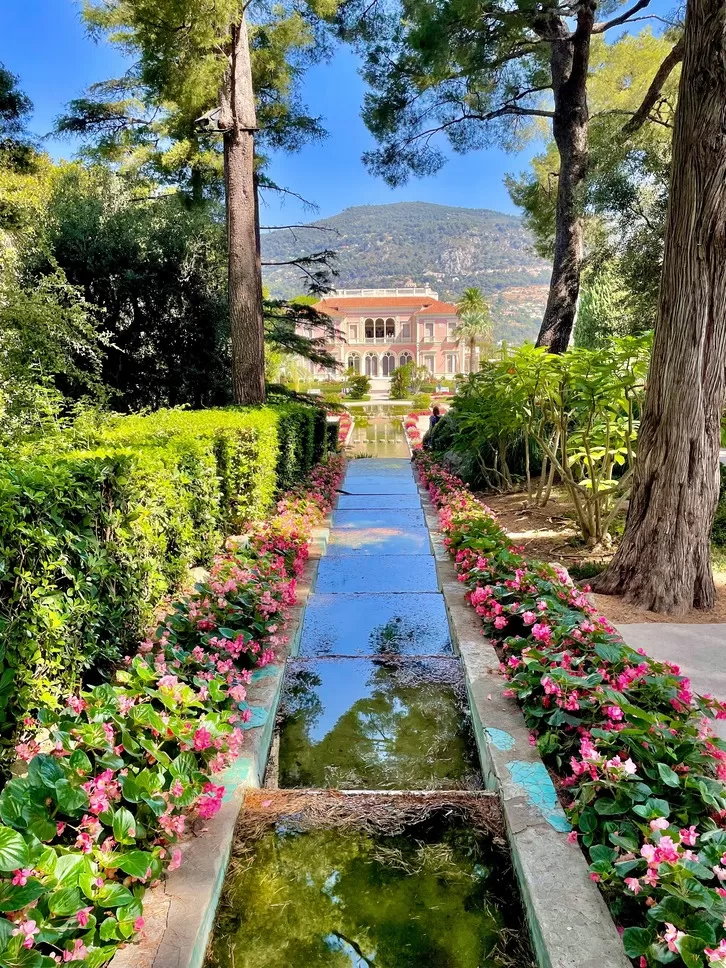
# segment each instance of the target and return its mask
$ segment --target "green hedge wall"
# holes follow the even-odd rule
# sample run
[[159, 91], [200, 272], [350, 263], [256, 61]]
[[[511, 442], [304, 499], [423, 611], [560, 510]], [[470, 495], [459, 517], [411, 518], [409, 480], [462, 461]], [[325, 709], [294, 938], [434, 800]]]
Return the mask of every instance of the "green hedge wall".
[[0, 726], [12, 722], [15, 712], [53, 699], [73, 686], [82, 675], [91, 680], [140, 640], [162, 598], [178, 589], [192, 566], [209, 563], [225, 534], [269, 512], [278, 493], [299, 481], [328, 448], [324, 413], [318, 408], [287, 402], [264, 407], [199, 411], [171, 411], [115, 419], [99, 429], [85, 450], [62, 449], [63, 441], [46, 450], [0, 462]]

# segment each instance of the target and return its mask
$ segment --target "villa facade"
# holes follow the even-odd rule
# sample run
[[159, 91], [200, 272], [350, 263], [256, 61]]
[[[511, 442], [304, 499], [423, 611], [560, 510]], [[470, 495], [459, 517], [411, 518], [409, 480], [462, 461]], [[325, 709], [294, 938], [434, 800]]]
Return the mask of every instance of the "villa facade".
[[328, 295], [314, 307], [330, 317], [341, 335], [328, 342], [327, 347], [344, 369], [367, 375], [374, 381], [388, 381], [396, 368], [410, 362], [426, 367], [436, 379], [453, 377], [456, 373], [470, 372], [469, 348], [457, 340], [455, 333], [458, 322], [455, 305], [439, 300], [437, 293], [427, 286], [390, 289], [344, 289]]

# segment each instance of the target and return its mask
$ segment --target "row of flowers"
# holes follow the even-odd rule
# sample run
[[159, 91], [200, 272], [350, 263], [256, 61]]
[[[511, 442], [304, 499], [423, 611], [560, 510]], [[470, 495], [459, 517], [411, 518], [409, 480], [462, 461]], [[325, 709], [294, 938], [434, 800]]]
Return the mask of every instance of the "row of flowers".
[[[417, 450], [422, 448], [422, 442], [423, 436], [419, 428], [419, 418], [430, 416], [430, 410], [422, 410], [420, 411], [412, 411], [404, 418], [404, 430], [411, 450]], [[442, 415], [446, 412], [443, 407], [439, 409]]]
[[509, 695], [518, 698], [535, 745], [552, 772], [574, 828], [569, 839], [579, 840], [590, 861], [591, 878], [599, 884], [623, 937], [626, 952], [640, 968], [664, 964], [726, 968], [726, 744], [714, 736], [712, 720], [726, 718], [726, 707], [711, 696], [695, 696], [675, 664], [655, 661], [626, 645], [604, 616], [599, 615], [585, 589], [575, 587], [565, 569], [526, 559], [497, 524], [494, 514], [428, 453], [416, 453], [417, 468], [439, 513], [441, 528], [469, 602], [482, 619], [483, 631], [497, 645]]
[[296, 582], [308, 557], [308, 536], [332, 506], [343, 472], [343, 458], [336, 455], [314, 469], [306, 482], [279, 501], [275, 518], [250, 530], [243, 550], [224, 554], [215, 561], [209, 577], [186, 598], [172, 605], [159, 625], [115, 674], [115, 680], [69, 697], [64, 709], [43, 711], [24, 721], [25, 735], [16, 752], [27, 762], [27, 774], [8, 781], [0, 798], [0, 964], [29, 968], [49, 968], [58, 962], [99, 967], [143, 928], [142, 899], [146, 888], [181, 863], [180, 836], [201, 830], [220, 808], [225, 790], [216, 777], [238, 756], [250, 711], [245, 700], [253, 670], [271, 662], [285, 637], [286, 618], [296, 599]]

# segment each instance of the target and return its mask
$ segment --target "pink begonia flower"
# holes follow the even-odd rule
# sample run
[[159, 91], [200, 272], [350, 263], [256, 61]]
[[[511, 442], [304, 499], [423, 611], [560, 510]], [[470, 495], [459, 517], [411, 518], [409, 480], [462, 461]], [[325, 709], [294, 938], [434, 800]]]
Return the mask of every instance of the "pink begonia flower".
[[212, 738], [210, 733], [205, 727], [198, 727], [193, 736], [194, 744], [194, 749], [198, 751], [202, 751], [212, 746]]
[[676, 929], [674, 925], [668, 922], [665, 922], [667, 929], [664, 936], [664, 939], [670, 951], [676, 953], [678, 952], [678, 944], [683, 937], [685, 937], [685, 933]]
[[81, 939], [75, 939], [73, 950], [65, 950], [63, 953], [63, 961], [68, 962], [77, 960], [81, 961], [85, 959], [88, 953], [88, 951]]
[[177, 869], [181, 866], [182, 858], [182, 853], [180, 848], [176, 847], [172, 849], [171, 856], [171, 860], [168, 867], [168, 871], [173, 871]]
[[86, 927], [89, 922], [89, 916], [93, 908], [89, 906], [81, 909], [76, 913], [77, 920], [80, 927]]
[[34, 936], [40, 933], [40, 929], [38, 928], [35, 920], [18, 921], [16, 928], [12, 932], [12, 936], [23, 936], [22, 946], [27, 949], [33, 948], [34, 942]]
[[173, 796], [178, 798], [182, 796], [184, 792], [184, 786], [178, 778], [174, 780], [174, 781], [171, 787], [171, 792]]
[[536, 622], [537, 618], [536, 613], [530, 611], [526, 611], [521, 615], [524, 624], [528, 625], [532, 625]]
[[726, 939], [722, 939], [716, 949], [707, 948], [703, 951], [708, 959], [710, 965], [714, 965], [718, 968], [722, 966], [726, 966]]
[[578, 834], [577, 831], [573, 830], [568, 834], [567, 840], [571, 843], [577, 843], [578, 838]]
[[607, 716], [611, 719], [615, 721], [621, 721], [623, 718], [623, 713], [619, 706], [613, 705], [605, 707], [605, 712]]
[[145, 920], [141, 915], [135, 919], [134, 924], [134, 929], [136, 932], [141, 931], [145, 924]]
[[86, 701], [79, 697], [75, 696], [72, 696], [67, 699], [66, 705], [78, 716], [88, 705]]
[[625, 878], [624, 882], [631, 891], [636, 895], [642, 890], [641, 884], [638, 878], [631, 877], [629, 878]]
[[669, 823], [667, 819], [663, 818], [657, 818], [650, 821], [650, 829], [653, 831], [660, 830], [664, 830], [669, 827]]
[[550, 639], [552, 631], [551, 627], [549, 625], [542, 623], [535, 623], [532, 627], [532, 636], [539, 641], [546, 642]]
[[28, 878], [32, 876], [34, 872], [33, 869], [23, 868], [25, 869], [17, 869], [13, 872], [12, 883], [13, 886], [26, 886]]

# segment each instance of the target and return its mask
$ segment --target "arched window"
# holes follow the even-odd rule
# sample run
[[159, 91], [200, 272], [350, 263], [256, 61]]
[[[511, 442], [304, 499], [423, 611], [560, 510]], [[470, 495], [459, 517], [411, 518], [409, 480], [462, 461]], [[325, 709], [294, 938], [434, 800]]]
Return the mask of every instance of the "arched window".
[[399, 366], [403, 366], [413, 362], [412, 354], [408, 352], [400, 353], [399, 362]]
[[370, 318], [365, 320], [365, 339], [374, 339], [374, 324], [373, 319]]
[[371, 377], [378, 377], [378, 357], [372, 353], [368, 353], [365, 358], [365, 375]]
[[360, 355], [357, 353], [352, 353], [348, 355], [347, 364], [347, 368], [353, 370], [357, 376], [361, 371], [361, 364]]
[[394, 354], [390, 352], [386, 352], [382, 357], [381, 364], [382, 362], [382, 377], [391, 377], [396, 367]]
[[388, 318], [385, 322], [385, 334], [387, 338], [395, 338], [395, 322], [393, 318]]
[[385, 334], [384, 320], [382, 318], [378, 318], [375, 322], [375, 334], [376, 338], [383, 339]]

